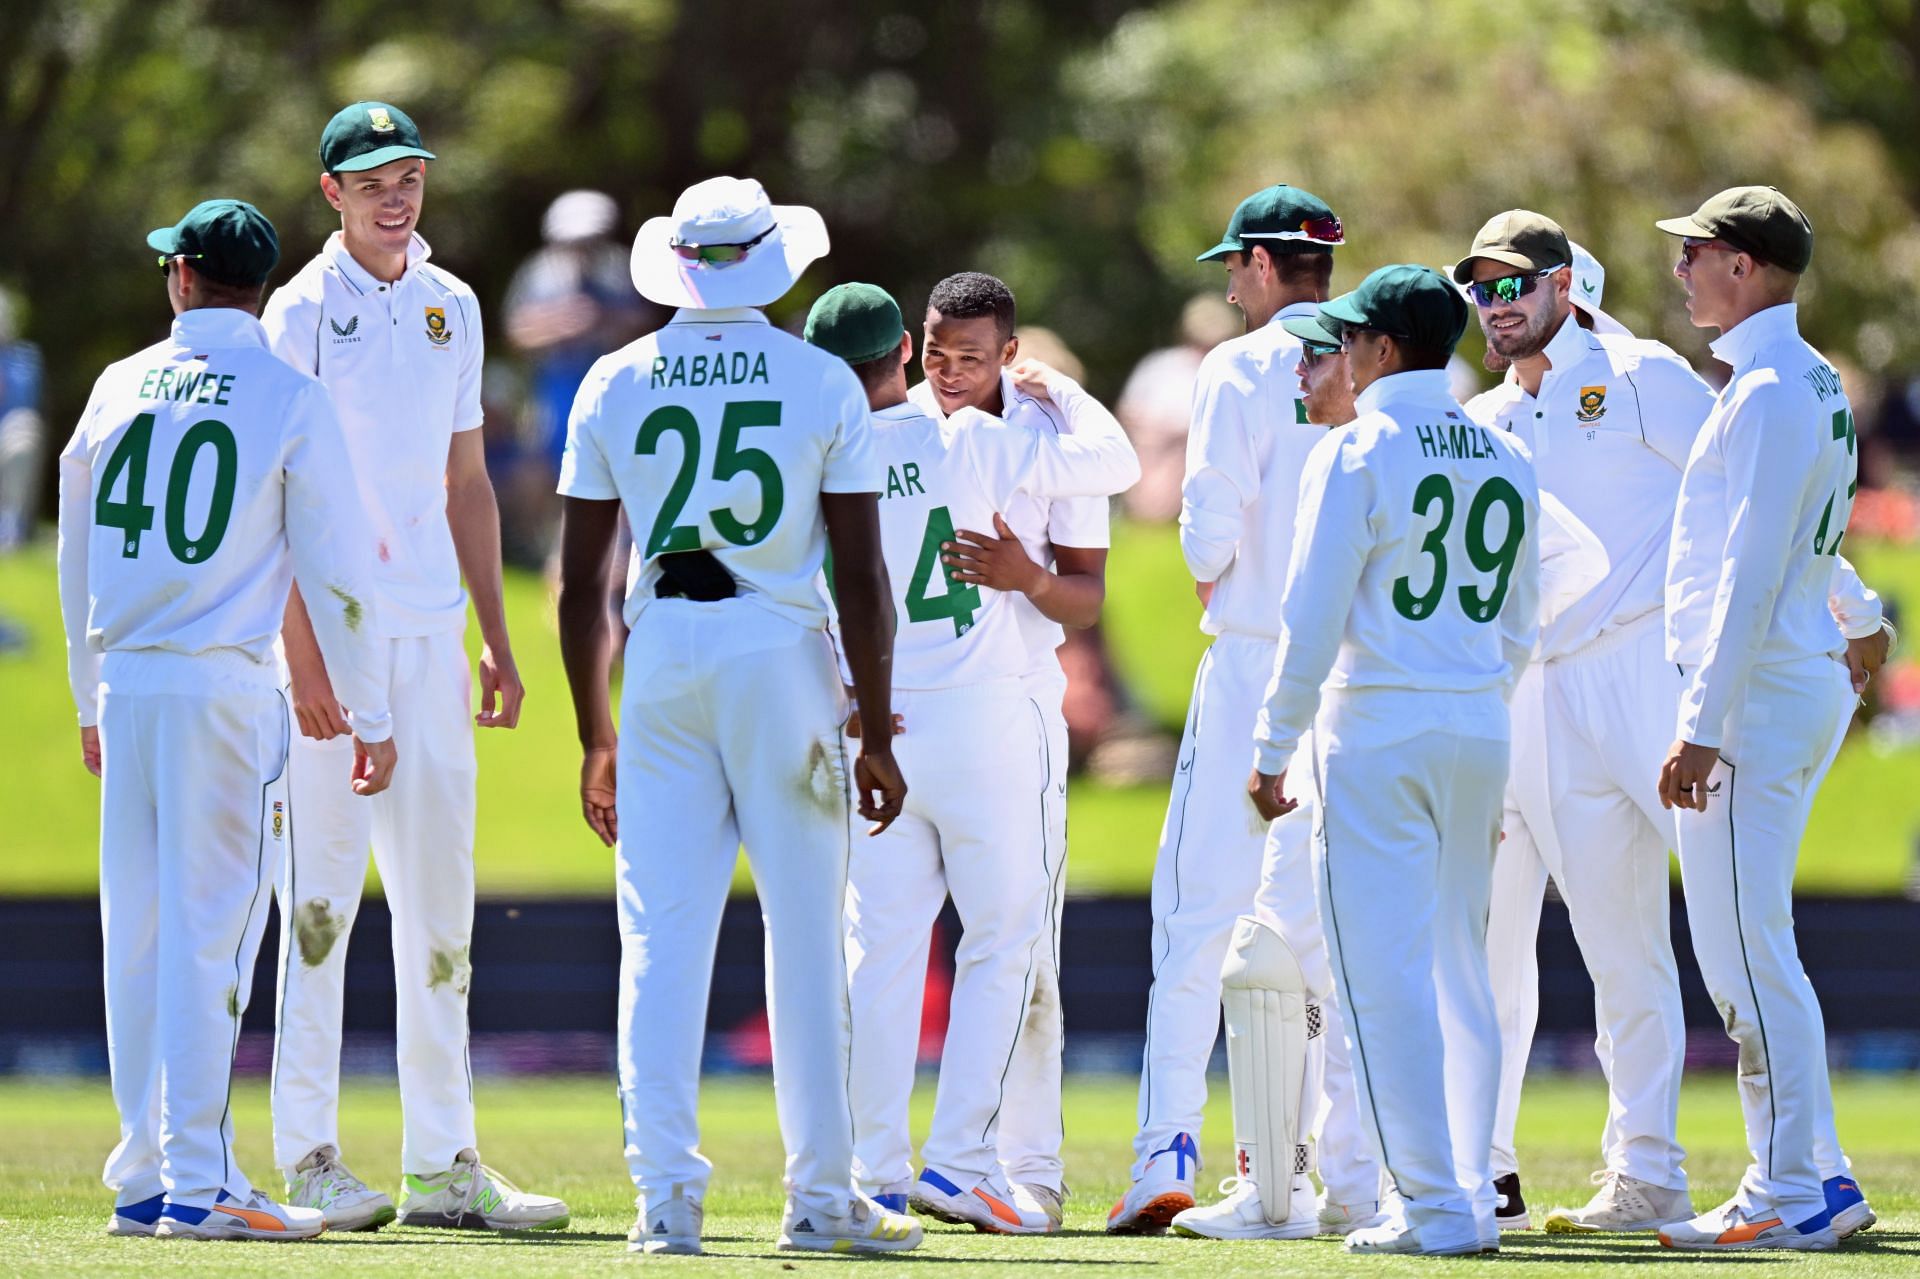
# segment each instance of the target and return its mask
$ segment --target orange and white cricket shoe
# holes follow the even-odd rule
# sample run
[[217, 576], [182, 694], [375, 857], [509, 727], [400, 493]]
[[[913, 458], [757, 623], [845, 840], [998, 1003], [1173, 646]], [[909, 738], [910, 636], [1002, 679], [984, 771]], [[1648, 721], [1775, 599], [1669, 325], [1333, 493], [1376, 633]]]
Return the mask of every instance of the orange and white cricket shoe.
[[157, 1237], [209, 1240], [247, 1240], [290, 1241], [314, 1238], [325, 1230], [325, 1215], [318, 1210], [277, 1203], [256, 1189], [243, 1201], [222, 1190], [214, 1206], [202, 1208], [168, 1202], [162, 1208], [153, 1232]]
[[969, 1190], [963, 1191], [956, 1181], [932, 1166], [924, 1167], [910, 1193], [909, 1204], [921, 1213], [952, 1224], [969, 1225], [979, 1232], [1001, 1234], [1045, 1234], [1059, 1228], [1040, 1204], [1023, 1205], [1001, 1175], [995, 1174], [981, 1180]]
[[1660, 1229], [1659, 1241], [1663, 1247], [1688, 1250], [1715, 1251], [1774, 1249], [1825, 1251], [1837, 1248], [1839, 1241], [1831, 1222], [1831, 1214], [1824, 1209], [1798, 1224], [1788, 1224], [1773, 1210], [1742, 1208], [1737, 1202], [1731, 1201], [1710, 1212]]
[[1177, 1133], [1167, 1146], [1153, 1153], [1142, 1173], [1109, 1213], [1106, 1229], [1109, 1234], [1158, 1234], [1164, 1232], [1175, 1216], [1195, 1206], [1194, 1181], [1199, 1162], [1196, 1143], [1190, 1133]]

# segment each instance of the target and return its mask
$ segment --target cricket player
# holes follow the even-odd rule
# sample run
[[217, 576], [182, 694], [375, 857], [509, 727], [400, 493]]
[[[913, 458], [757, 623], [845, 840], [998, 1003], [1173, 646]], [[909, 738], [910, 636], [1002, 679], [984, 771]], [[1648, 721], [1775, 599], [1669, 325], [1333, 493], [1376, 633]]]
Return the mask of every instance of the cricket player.
[[[337, 112], [322, 133], [320, 187], [342, 223], [320, 252], [270, 298], [263, 318], [276, 355], [326, 384], [338, 406], [357, 489], [369, 519], [363, 531], [375, 560], [377, 664], [362, 674], [389, 690], [398, 738], [413, 764], [375, 804], [354, 804], [341, 783], [350, 764], [335, 688], [342, 676], [314, 645], [306, 595], [297, 588], [288, 603], [283, 639], [289, 693], [299, 725], [288, 772], [295, 829], [278, 892], [282, 930], [280, 1007], [272, 1090], [276, 1153], [294, 1202], [326, 1211], [330, 1229], [371, 1229], [395, 1218], [392, 1200], [364, 1184], [343, 1162], [338, 1127], [338, 1073], [347, 940], [360, 900], [371, 843], [392, 916], [398, 1074], [403, 1114], [401, 1223], [501, 1230], [564, 1228], [568, 1207], [558, 1199], [523, 1193], [479, 1162], [468, 1060], [468, 1020], [476, 780], [473, 729], [514, 727], [524, 692], [512, 656], [502, 602], [498, 516], [480, 437], [482, 340], [478, 303], [467, 285], [435, 264], [417, 231], [430, 153], [408, 115], [390, 104], [359, 101]], [[464, 637], [469, 593], [482, 630], [480, 714], [475, 717]]]
[[[559, 629], [583, 747], [582, 804], [589, 826], [617, 852], [621, 963], [619, 1072], [627, 1161], [638, 1192], [632, 1252], [698, 1254], [711, 1163], [698, 1151], [697, 1094], [714, 949], [732, 870], [743, 843], [762, 906], [768, 949], [767, 998], [787, 1196], [778, 1247], [822, 1251], [896, 1251], [918, 1246], [921, 1225], [862, 1196], [853, 1187], [847, 1001], [842, 923], [849, 853], [849, 768], [841, 727], [849, 716], [817, 579], [831, 545], [843, 643], [863, 729], [850, 780], [861, 814], [882, 830], [900, 814], [906, 788], [892, 754], [890, 688], [893, 625], [876, 508], [885, 479], [875, 460], [866, 397], [843, 361], [772, 326], [758, 308], [777, 301], [828, 246], [825, 224], [812, 208], [772, 205], [758, 181], [714, 177], [682, 192], [671, 216], [650, 218], [634, 241], [631, 272], [642, 296], [678, 311], [665, 327], [596, 362], [576, 398], [558, 490], [565, 496]], [[618, 734], [610, 714], [604, 584], [622, 506], [636, 537], [624, 617], [629, 628]]]
[[[1523, 447], [1470, 422], [1450, 394], [1446, 366], [1468, 317], [1461, 294], [1429, 267], [1384, 266], [1312, 318], [1284, 322], [1306, 338], [1340, 325], [1360, 416], [1315, 447], [1303, 477], [1275, 667], [1255, 729], [1256, 763], [1246, 786], [1263, 817], [1276, 820], [1298, 806], [1288, 795], [1308, 784], [1317, 793], [1314, 858], [1320, 907], [1353, 1058], [1361, 1115], [1399, 1195], [1393, 1220], [1347, 1233], [1346, 1251], [1454, 1254], [1498, 1249], [1488, 1161], [1500, 1043], [1486, 967], [1484, 928], [1508, 752], [1507, 694], [1532, 648], [1538, 581], [1536, 487]], [[1295, 754], [1311, 723], [1309, 758]]]
[[[1047, 780], [1041, 805], [1051, 871], [1051, 945], [1040, 957], [1026, 1023], [1007, 1070], [1006, 1098], [999, 1129], [1000, 1156], [1010, 1183], [1023, 1199], [1043, 1204], [1056, 1230], [1061, 1223], [1066, 1190], [1062, 1158], [1061, 1067], [1063, 1016], [1059, 988], [1059, 943], [1067, 858], [1065, 793], [1069, 734], [1063, 708], [1067, 679], [1058, 656], [1067, 629], [1096, 626], [1104, 603], [1110, 503], [1104, 495], [1047, 499], [1023, 492], [985, 528], [959, 528], [943, 559], [963, 586], [1004, 592], [1026, 638], [1031, 660], [1022, 681], [1041, 711], [1047, 740]], [[1111, 414], [1084, 390], [1058, 403], [1013, 376], [1020, 350], [1015, 296], [1003, 281], [985, 273], [963, 272], [942, 279], [929, 294], [921, 345], [923, 380], [908, 393], [912, 402], [937, 420], [969, 407], [1027, 429], [1054, 435], [1098, 428]]]
[[[1297, 385], [1302, 343], [1284, 328], [1285, 320], [1311, 316], [1328, 295], [1335, 248], [1344, 241], [1341, 222], [1319, 196], [1277, 184], [1247, 196], [1234, 211], [1222, 241], [1197, 259], [1225, 264], [1230, 300], [1243, 310], [1248, 332], [1208, 353], [1196, 385], [1180, 526], [1182, 550], [1205, 608], [1201, 629], [1215, 637], [1197, 672], [1153, 878], [1153, 972], [1130, 1187], [1109, 1212], [1107, 1230], [1117, 1233], [1157, 1233], [1193, 1204], [1207, 1068], [1222, 1019], [1223, 960], [1234, 968], [1227, 989], [1270, 989], [1276, 981], [1289, 1012], [1273, 1034], [1276, 1060], [1247, 1063], [1254, 1075], [1278, 1077], [1277, 1122], [1310, 1127], [1318, 1106], [1317, 1080], [1306, 1079], [1306, 1061], [1320, 1057], [1314, 1023], [1325, 1025], [1324, 988], [1308, 991], [1306, 969], [1322, 975], [1306, 865], [1309, 819], [1306, 815], [1272, 829], [1250, 804], [1209, 798], [1237, 793], [1244, 778], [1246, 744], [1273, 661], [1302, 466], [1326, 429], [1309, 423]], [[1189, 1218], [1188, 1226], [1300, 1238], [1319, 1232], [1303, 1132], [1255, 1143], [1274, 1163], [1265, 1173], [1248, 1162], [1225, 1218]], [[1273, 894], [1274, 917], [1235, 923], [1253, 910], [1267, 860], [1292, 887]], [[1360, 1202], [1346, 1206], [1362, 1220], [1374, 1215], [1378, 1179], [1361, 1174]], [[1229, 1054], [1250, 1042], [1229, 1028]], [[1255, 1135], [1236, 1118], [1236, 1142]]]
[[[1040, 806], [1045, 798], [1049, 746], [1040, 704], [1022, 687], [1031, 656], [1009, 593], [958, 582], [940, 557], [960, 527], [985, 528], [1021, 494], [1043, 500], [1116, 494], [1138, 480], [1139, 463], [1117, 420], [1105, 412], [1077, 414], [1087, 428], [1069, 436], [1015, 426], [967, 407], [938, 420], [909, 401], [905, 371], [913, 349], [896, 302], [876, 286], [848, 283], [822, 296], [807, 319], [806, 340], [845, 359], [861, 380], [873, 415], [875, 451], [889, 478], [880, 505], [881, 532], [899, 623], [893, 673], [894, 704], [905, 729], [895, 744], [904, 768], [920, 778], [896, 824], [853, 850], [847, 902], [855, 1169], [861, 1189], [886, 1206], [912, 1205], [933, 1216], [992, 1233], [1045, 1233], [1059, 1228], [1049, 1202], [1007, 1182], [997, 1136], [1007, 1105], [1006, 1078], [1053, 935], [1054, 875]], [[913, 1180], [908, 1120], [931, 926], [950, 893], [963, 922], [933, 1120], [918, 1181]], [[1015, 382], [1028, 394], [1068, 406], [1087, 393], [1059, 372], [1030, 361], [1014, 367]]]
[[1676, 273], [1694, 325], [1720, 330], [1712, 350], [1733, 372], [1686, 459], [1665, 577], [1667, 657], [1683, 671], [1675, 740], [1658, 774], [1660, 797], [1676, 811], [1678, 848], [1694, 946], [1705, 983], [1740, 1051], [1740, 1091], [1752, 1161], [1734, 1198], [1705, 1214], [1661, 1230], [1662, 1245], [1696, 1250], [1833, 1249], [1839, 1237], [1817, 1147], [1831, 1108], [1822, 1012], [1798, 955], [1792, 929], [1792, 879], [1808, 811], [1856, 697], [1828, 596], [1858, 482], [1853, 415], [1838, 373], [1799, 334], [1794, 296], [1813, 255], [1813, 229], [1799, 206], [1773, 187], [1747, 186], [1721, 191], [1691, 215], [1656, 223], [1683, 243]]
[[[1596, 993], [1597, 1051], [1610, 1086], [1598, 1189], [1585, 1207], [1553, 1210], [1543, 1222], [1549, 1232], [1640, 1231], [1687, 1219], [1693, 1214], [1676, 1126], [1686, 1036], [1669, 930], [1668, 854], [1674, 839], [1671, 814], [1659, 803], [1655, 763], [1663, 758], [1682, 681], [1666, 655], [1662, 626], [1665, 567], [1682, 468], [1715, 397], [1682, 358], [1660, 343], [1636, 339], [1600, 308], [1605, 276], [1551, 218], [1514, 209], [1489, 219], [1453, 272], [1474, 302], [1490, 353], [1510, 366], [1509, 379], [1466, 405], [1471, 418], [1519, 438], [1533, 457], [1543, 503], [1560, 502], [1598, 542], [1594, 573], [1564, 608], [1543, 597], [1539, 644], [1512, 702], [1513, 760], [1489, 922], [1489, 963], [1504, 1038], [1493, 1159], [1503, 1229], [1529, 1226], [1514, 1150], [1514, 1126], [1538, 1002], [1536, 939], [1545, 877], [1551, 873], [1562, 891]], [[1866, 593], [1855, 625], [1868, 634], [1880, 631], [1878, 602]], [[1849, 571], [1835, 573], [1835, 591], [1859, 582]]]
[[109, 1058], [121, 1135], [103, 1174], [116, 1199], [109, 1234], [214, 1239], [300, 1240], [325, 1229], [320, 1210], [274, 1202], [250, 1184], [234, 1157], [230, 1073], [288, 817], [280, 787], [289, 730], [271, 652], [290, 582], [297, 577], [316, 602], [310, 617], [319, 646], [338, 667], [352, 760], [336, 781], [349, 802], [363, 805], [389, 785], [396, 759], [385, 686], [368, 673], [375, 644], [372, 560], [336, 414], [322, 385], [275, 360], [257, 317], [264, 283], [280, 256], [275, 229], [251, 204], [225, 199], [199, 203], [176, 225], [151, 232], [176, 318], [169, 338], [105, 369], [60, 460], [59, 582], [71, 687], [78, 708], [83, 761], [101, 780], [101, 884]]

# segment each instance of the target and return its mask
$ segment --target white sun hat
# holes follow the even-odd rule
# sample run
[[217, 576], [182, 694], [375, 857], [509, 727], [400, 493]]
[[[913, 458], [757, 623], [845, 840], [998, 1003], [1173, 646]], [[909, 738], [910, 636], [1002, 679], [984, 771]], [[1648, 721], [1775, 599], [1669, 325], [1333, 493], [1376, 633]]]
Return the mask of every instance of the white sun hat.
[[566, 243], [597, 238], [612, 233], [619, 223], [618, 205], [610, 195], [596, 190], [572, 190], [556, 198], [545, 213], [543, 221], [543, 239], [553, 243]]
[[[820, 213], [803, 205], [772, 205], [760, 183], [752, 179], [716, 177], [698, 183], [681, 193], [671, 215], [649, 219], [635, 236], [630, 269], [637, 290], [650, 300], [665, 306], [707, 309], [767, 305], [784, 295], [810, 263], [828, 253], [829, 237]], [[750, 246], [737, 260], [721, 262], [683, 255], [680, 249], [701, 247]]]
[[1605, 269], [1594, 256], [1578, 243], [1570, 241], [1572, 278], [1570, 292], [1570, 302], [1586, 312], [1593, 321], [1593, 330], [1598, 333], [1632, 336], [1630, 330], [1601, 309], [1601, 302], [1604, 295]]

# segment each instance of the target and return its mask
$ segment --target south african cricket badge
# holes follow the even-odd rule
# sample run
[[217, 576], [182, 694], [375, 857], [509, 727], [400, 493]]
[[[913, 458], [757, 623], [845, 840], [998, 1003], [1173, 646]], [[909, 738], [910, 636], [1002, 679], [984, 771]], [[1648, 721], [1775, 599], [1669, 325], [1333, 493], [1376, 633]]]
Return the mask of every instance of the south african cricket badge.
[[444, 307], [426, 307], [425, 312], [426, 335], [431, 342], [440, 347], [444, 347], [450, 342], [451, 333], [445, 321]]
[[273, 839], [277, 841], [283, 839], [284, 829], [284, 806], [282, 801], [274, 801], [271, 827]]
[[1606, 386], [1588, 386], [1581, 389], [1576, 419], [1582, 422], [1593, 422], [1605, 415]]

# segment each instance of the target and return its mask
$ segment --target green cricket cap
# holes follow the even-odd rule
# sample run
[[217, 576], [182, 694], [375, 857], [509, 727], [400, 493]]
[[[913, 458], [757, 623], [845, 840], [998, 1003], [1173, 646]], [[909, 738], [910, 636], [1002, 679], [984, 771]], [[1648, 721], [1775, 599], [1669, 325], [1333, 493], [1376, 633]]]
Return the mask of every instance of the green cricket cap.
[[902, 313], [894, 297], [877, 285], [856, 282], [838, 285], [820, 297], [811, 308], [804, 327], [804, 339], [853, 365], [875, 361], [898, 349], [905, 330]]
[[174, 226], [155, 229], [146, 237], [147, 246], [165, 256], [186, 256], [195, 271], [216, 282], [235, 287], [249, 287], [264, 283], [278, 262], [280, 253], [276, 230], [271, 223], [254, 205], [234, 199], [210, 199], [195, 206]]
[[1573, 264], [1573, 253], [1569, 238], [1558, 223], [1542, 214], [1524, 209], [1515, 209], [1495, 215], [1477, 232], [1468, 253], [1452, 267], [1453, 280], [1463, 285], [1472, 282], [1474, 259], [1484, 258], [1527, 272], [1536, 272]]
[[1221, 242], [1197, 257], [1196, 261], [1216, 261], [1231, 253], [1248, 251], [1253, 245], [1262, 245], [1274, 253], [1329, 253], [1345, 240], [1340, 220], [1323, 200], [1307, 191], [1279, 183], [1256, 192], [1242, 200], [1233, 212]]
[[1451, 352], [1464, 332], [1469, 314], [1464, 296], [1439, 272], [1425, 265], [1399, 264], [1382, 267], [1369, 274], [1355, 290], [1321, 305], [1318, 315], [1328, 328], [1364, 328], [1380, 331], [1419, 345]]
[[411, 118], [398, 108], [382, 102], [361, 101], [343, 108], [333, 116], [323, 131], [319, 151], [323, 167], [329, 173], [366, 171], [408, 156], [432, 161], [436, 155], [424, 149], [419, 131]]
[[1761, 260], [1797, 274], [1805, 271], [1811, 262], [1814, 235], [1808, 218], [1795, 202], [1777, 189], [1769, 186], [1744, 186], [1727, 189], [1709, 198], [1691, 216], [1655, 221], [1656, 228], [1676, 236], [1719, 240]]
[[1336, 326], [1332, 326], [1316, 312], [1312, 314], [1282, 319], [1282, 328], [1309, 346], [1332, 350], [1337, 350], [1343, 342]]

